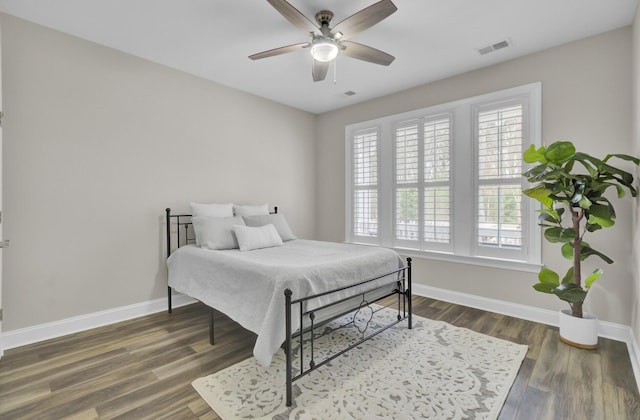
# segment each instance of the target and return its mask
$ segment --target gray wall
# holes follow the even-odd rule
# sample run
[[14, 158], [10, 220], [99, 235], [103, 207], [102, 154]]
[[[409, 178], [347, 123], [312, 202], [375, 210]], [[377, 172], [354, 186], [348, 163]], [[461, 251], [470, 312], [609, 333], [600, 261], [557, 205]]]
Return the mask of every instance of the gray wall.
[[[321, 115], [318, 120], [317, 159], [317, 232], [322, 240], [342, 240], [344, 236], [344, 168], [345, 164], [344, 127], [348, 124], [403, 112], [537, 81], [542, 81], [543, 141], [547, 143], [562, 139], [573, 140], [579, 149], [600, 157], [610, 152], [632, 153], [631, 130], [631, 28], [627, 27], [422, 86], [395, 94]], [[554, 310], [564, 308], [566, 304], [553, 297], [535, 292], [531, 287], [536, 281], [536, 274], [450, 263], [419, 258], [414, 260], [415, 278], [418, 283], [470, 294]], [[603, 267], [605, 274], [594, 287], [585, 307], [605, 320], [630, 325], [634, 296], [631, 246], [632, 242], [631, 225], [633, 201], [629, 198], [616, 206], [618, 218], [617, 226], [590, 238], [589, 242], [597, 249], [601, 249], [616, 261], [615, 265]], [[544, 243], [542, 260], [553, 269], [564, 272], [568, 267], [557, 246]], [[590, 272], [599, 261], [587, 261], [586, 269]]]
[[268, 202], [283, 209], [293, 229], [301, 237], [314, 237], [315, 211], [314, 115], [296, 110], [5, 15], [1, 15], [4, 110], [4, 235], [11, 240], [11, 247], [4, 251], [3, 292], [4, 315], [3, 330], [7, 331], [164, 297], [166, 289], [162, 228], [165, 207], [188, 211], [188, 201], [256, 203]]

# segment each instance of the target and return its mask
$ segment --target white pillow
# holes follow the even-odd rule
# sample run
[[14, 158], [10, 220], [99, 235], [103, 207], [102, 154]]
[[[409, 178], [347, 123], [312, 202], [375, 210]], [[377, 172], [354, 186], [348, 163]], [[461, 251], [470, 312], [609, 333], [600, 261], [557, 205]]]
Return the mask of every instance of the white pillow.
[[233, 228], [237, 238], [240, 250], [241, 251], [245, 251], [282, 245], [283, 243], [274, 225], [269, 224], [261, 227], [251, 227], [238, 225]]
[[244, 216], [243, 218], [247, 226], [254, 227], [260, 227], [269, 224], [273, 224], [277, 231], [283, 241], [287, 241], [297, 239], [291, 230], [283, 214], [279, 213], [275, 214], [252, 216]]
[[191, 213], [192, 217], [233, 217], [233, 204], [231, 203], [220, 204], [216, 203], [199, 203], [192, 202], [190, 203]]
[[233, 230], [234, 226], [240, 225], [244, 225], [244, 220], [240, 217], [212, 217], [192, 217], [192, 221], [196, 238], [196, 245], [200, 247], [214, 250], [237, 249], [239, 245]]
[[267, 203], [259, 205], [242, 205], [234, 204], [233, 207], [234, 214], [237, 216], [248, 216], [265, 215], [269, 215], [269, 208]]

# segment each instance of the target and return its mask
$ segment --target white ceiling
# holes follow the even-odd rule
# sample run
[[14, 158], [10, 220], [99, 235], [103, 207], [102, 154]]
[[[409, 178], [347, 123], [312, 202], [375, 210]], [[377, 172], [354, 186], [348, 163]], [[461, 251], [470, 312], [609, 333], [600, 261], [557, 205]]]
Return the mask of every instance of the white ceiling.
[[[639, 0], [393, 0], [398, 9], [392, 16], [351, 39], [392, 54], [397, 58], [388, 68], [341, 56], [337, 59], [337, 73], [334, 80], [333, 67], [323, 82], [313, 82], [311, 76], [311, 57], [306, 50], [256, 61], [247, 58], [251, 54], [281, 46], [308, 41], [308, 36], [288, 22], [264, 0], [0, 0], [0, 11], [85, 39], [244, 91], [313, 113], [321, 113], [409, 88], [631, 24]], [[311, 20], [317, 11], [327, 9], [335, 12], [334, 25], [377, 0], [288, 0]], [[475, 50], [509, 38], [511, 47], [482, 56]], [[355, 96], [345, 96], [346, 91], [356, 92]]]

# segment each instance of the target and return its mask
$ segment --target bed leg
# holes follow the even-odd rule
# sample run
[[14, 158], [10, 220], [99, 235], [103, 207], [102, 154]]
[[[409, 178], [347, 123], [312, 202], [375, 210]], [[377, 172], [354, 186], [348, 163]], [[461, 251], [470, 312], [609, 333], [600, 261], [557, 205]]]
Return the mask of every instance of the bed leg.
[[286, 335], [285, 342], [286, 364], [286, 406], [289, 407], [292, 405], [292, 366], [291, 343], [291, 300], [292, 292], [289, 288], [284, 291], [285, 297], [285, 319]]
[[214, 345], [214, 309], [210, 307], [209, 327], [209, 331], [210, 345]]
[[407, 272], [408, 286], [407, 292], [408, 306], [408, 328], [412, 330], [412, 260], [409, 256], [407, 259], [408, 274]]
[[[167, 259], [171, 253], [171, 217], [170, 215], [171, 211], [170, 207], [165, 209], [166, 214], [165, 218], [166, 228], [166, 233], [167, 255]], [[171, 291], [171, 287], [168, 286], [168, 313], [172, 313]]]

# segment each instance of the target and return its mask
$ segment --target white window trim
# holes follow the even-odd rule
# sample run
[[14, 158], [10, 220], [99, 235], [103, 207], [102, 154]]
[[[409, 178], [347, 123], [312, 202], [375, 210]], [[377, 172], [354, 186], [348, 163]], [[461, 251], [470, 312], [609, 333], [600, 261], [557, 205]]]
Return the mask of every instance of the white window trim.
[[[476, 196], [477, 184], [476, 180], [477, 166], [475, 161], [476, 147], [473, 119], [475, 107], [481, 107], [488, 104], [525, 98], [528, 103], [526, 137], [523, 142], [523, 150], [533, 143], [538, 148], [541, 144], [541, 82], [529, 84], [426, 108], [349, 125], [345, 127], [346, 149], [345, 204], [346, 242], [375, 244], [395, 249], [403, 255], [460, 263], [531, 272], [538, 272], [541, 266], [542, 237], [535, 210], [541, 208], [535, 201], [523, 196], [523, 217], [527, 220], [522, 225], [523, 237], [529, 239], [522, 242], [522, 250], [518, 256], [505, 258], [509, 253], [501, 253], [502, 257], [479, 255], [475, 238], [477, 213]], [[452, 114], [452, 142], [450, 151], [451, 179], [451, 203], [465, 203], [472, 208], [471, 212], [461, 210], [462, 205], [451, 205], [451, 221], [452, 251], [410, 249], [402, 247], [402, 243], [393, 239], [395, 206], [394, 191], [394, 155], [392, 138], [396, 126], [408, 120], [430, 118], [437, 114]], [[379, 218], [378, 239], [364, 241], [352, 235], [352, 172], [351, 139], [355, 132], [374, 128], [378, 129], [378, 149], [380, 156], [378, 160], [378, 212]], [[527, 186], [523, 176], [522, 183], [523, 190]], [[460, 182], [462, 178], [473, 182]], [[459, 240], [466, 235], [466, 240]]]
[[[348, 242], [372, 244], [377, 245], [381, 244], [380, 238], [382, 237], [380, 223], [378, 226], [378, 236], [374, 237], [358, 236], [353, 234], [353, 213], [351, 210], [353, 207], [353, 166], [351, 161], [348, 167], [349, 171], [345, 174], [347, 185], [351, 185], [347, 194], [346, 201], [345, 225], [347, 232], [350, 232]], [[380, 149], [381, 145], [380, 138], [380, 126], [370, 125], [357, 129], [351, 130], [350, 135], [350, 139], [358, 134], [370, 132], [375, 132], [378, 140], [378, 150], [379, 156], [381, 156]], [[382, 190], [381, 184], [383, 180], [381, 176], [381, 159], [378, 159], [377, 164], [378, 176], [377, 180], [378, 190], [378, 214], [380, 219], [381, 203], [380, 190]], [[351, 141], [346, 141], [346, 156], [352, 156], [352, 145]]]

